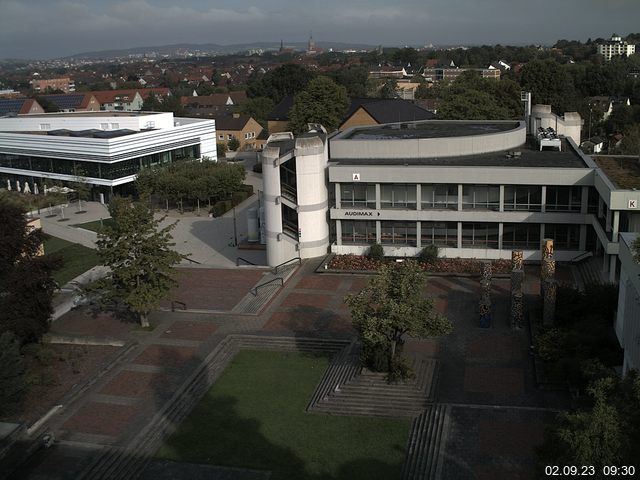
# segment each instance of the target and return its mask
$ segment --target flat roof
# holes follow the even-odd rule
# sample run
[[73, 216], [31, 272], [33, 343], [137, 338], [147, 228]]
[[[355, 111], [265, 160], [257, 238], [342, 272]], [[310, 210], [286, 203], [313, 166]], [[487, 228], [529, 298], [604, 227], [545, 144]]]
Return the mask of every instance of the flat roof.
[[627, 157], [593, 156], [594, 162], [603, 170], [605, 174], [617, 189], [640, 189], [640, 161], [637, 156]]
[[394, 158], [386, 159], [382, 158], [342, 159], [330, 157], [330, 161], [342, 165], [368, 165], [372, 166], [387, 165], [398, 166], [407, 165], [478, 167], [516, 167], [539, 168], [589, 168], [581, 157], [564, 138], [560, 139], [562, 151], [552, 150], [539, 150], [533, 138], [529, 138], [527, 143], [515, 149], [481, 154], [452, 157], [416, 158]]
[[121, 111], [87, 111], [85, 112], [55, 112], [49, 113], [27, 114], [20, 115], [12, 118], [39, 118], [62, 117], [69, 117], [69, 118], [81, 116], [96, 117], [137, 117], [151, 115], [158, 115], [166, 112], [129, 111], [125, 112]]
[[505, 132], [517, 129], [520, 125], [520, 121], [425, 121], [389, 124], [370, 127], [357, 127], [337, 137], [342, 140], [380, 140], [441, 138], [471, 136]]

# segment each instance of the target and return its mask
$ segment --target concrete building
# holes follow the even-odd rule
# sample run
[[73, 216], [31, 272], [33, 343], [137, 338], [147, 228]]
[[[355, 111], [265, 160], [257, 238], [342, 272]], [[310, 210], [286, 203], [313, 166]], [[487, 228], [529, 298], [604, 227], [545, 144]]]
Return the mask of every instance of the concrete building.
[[632, 369], [640, 369], [640, 265], [634, 258], [633, 244], [638, 235], [634, 233], [621, 233], [619, 257], [621, 265], [620, 273], [618, 305], [615, 329], [619, 342], [624, 351], [623, 373], [625, 374]]
[[75, 83], [71, 78], [67, 77], [61, 77], [63, 78], [42, 79], [38, 78], [34, 78], [31, 82], [32, 87], [35, 92], [46, 92], [47, 89], [54, 90], [60, 90], [64, 93], [68, 93], [75, 92]]
[[127, 193], [139, 170], [146, 167], [165, 164], [186, 159], [200, 159], [217, 160], [215, 122], [208, 120], [181, 118], [174, 118], [172, 113], [128, 112], [76, 112], [27, 115], [0, 118], [0, 182], [3, 186], [7, 181], [33, 184], [38, 182], [41, 192], [46, 182], [72, 182], [81, 177], [92, 186], [93, 197], [97, 199], [101, 193], [108, 197], [114, 192]]
[[606, 62], [611, 61], [611, 58], [615, 56], [629, 56], [634, 54], [636, 46], [623, 41], [621, 37], [614, 33], [609, 40], [602, 44], [598, 44], [597, 49], [597, 53], [603, 57]]
[[[614, 282], [619, 271], [619, 232], [640, 230], [640, 189], [609, 180], [611, 172], [604, 159], [595, 160], [579, 151], [581, 117], [573, 112], [556, 117], [547, 106], [534, 106], [528, 126], [525, 121], [423, 121], [350, 128], [326, 140], [322, 133], [315, 132], [296, 139], [274, 140], [266, 145], [263, 158], [268, 261], [273, 266], [298, 252], [303, 257], [326, 253], [325, 246], [337, 254], [364, 254], [373, 243], [381, 243], [389, 256], [414, 256], [427, 245], [436, 244], [445, 257], [478, 258], [510, 258], [512, 249], [522, 249], [529, 260], [540, 260], [540, 243], [543, 238], [554, 238], [557, 260], [569, 261], [591, 254], [601, 258], [603, 271]], [[328, 192], [328, 205], [323, 194], [325, 187]]]
[[241, 115], [236, 113], [231, 115], [221, 116], [215, 118], [217, 130], [217, 142], [228, 146], [228, 142], [235, 137], [239, 142], [239, 146], [238, 151], [251, 150], [256, 150], [259, 136], [263, 129], [261, 125], [249, 115]]

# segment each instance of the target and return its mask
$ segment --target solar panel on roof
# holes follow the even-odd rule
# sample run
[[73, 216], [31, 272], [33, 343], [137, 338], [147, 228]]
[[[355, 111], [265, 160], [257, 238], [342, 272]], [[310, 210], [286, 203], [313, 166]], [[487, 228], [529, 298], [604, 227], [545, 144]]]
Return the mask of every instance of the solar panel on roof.
[[19, 113], [26, 99], [7, 99], [5, 100], [0, 100], [0, 115], [6, 115], [12, 113]]
[[50, 101], [56, 105], [60, 109], [70, 109], [79, 107], [82, 102], [84, 95], [81, 94], [77, 95], [46, 95], [42, 97]]

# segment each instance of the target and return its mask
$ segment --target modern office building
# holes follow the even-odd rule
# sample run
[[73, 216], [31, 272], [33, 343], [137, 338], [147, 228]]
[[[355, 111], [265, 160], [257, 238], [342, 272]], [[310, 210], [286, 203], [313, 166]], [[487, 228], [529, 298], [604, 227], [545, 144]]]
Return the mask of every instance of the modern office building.
[[602, 258], [603, 269], [613, 282], [619, 269], [619, 231], [640, 231], [640, 192], [611, 181], [604, 161], [597, 161], [579, 151], [581, 117], [573, 112], [558, 118], [547, 106], [534, 106], [529, 122], [519, 121], [424, 121], [351, 128], [329, 138], [317, 130], [301, 137], [268, 142], [262, 158], [264, 180], [268, 262], [275, 265], [299, 254], [303, 258], [320, 255], [328, 250], [340, 254], [364, 254], [374, 242], [382, 244], [388, 256], [415, 256], [425, 245], [436, 244], [443, 256], [469, 258], [510, 258], [512, 249], [522, 249], [529, 260], [539, 259], [541, 239], [554, 238], [557, 260], [568, 261], [591, 253]]
[[198, 159], [217, 160], [215, 122], [210, 120], [183, 118], [174, 118], [172, 113], [128, 112], [75, 112], [25, 115], [0, 118], [0, 186], [11, 185], [28, 183], [32, 192], [34, 183], [38, 183], [41, 191], [47, 182], [72, 182], [81, 179], [92, 185], [93, 197], [97, 199], [102, 192], [107, 199], [114, 192], [126, 192], [140, 169], [187, 159]]
[[619, 256], [621, 267], [619, 281], [619, 294], [615, 330], [620, 344], [624, 351], [623, 374], [632, 369], [640, 369], [640, 263], [634, 258], [633, 243], [638, 237], [638, 233], [621, 233], [619, 243], [620, 247]]

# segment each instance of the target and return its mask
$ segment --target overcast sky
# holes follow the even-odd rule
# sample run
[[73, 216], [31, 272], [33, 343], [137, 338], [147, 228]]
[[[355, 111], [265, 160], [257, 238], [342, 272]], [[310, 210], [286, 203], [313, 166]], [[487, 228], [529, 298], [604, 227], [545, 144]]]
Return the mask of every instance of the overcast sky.
[[624, 35], [640, 30], [640, 0], [338, 0], [235, 0], [231, 2], [206, 0], [0, 0], [0, 58], [51, 58], [89, 51], [184, 43], [208, 43], [229, 44], [265, 41], [301, 42], [307, 40], [311, 30], [316, 42], [328, 41], [351, 42], [390, 46], [436, 44], [551, 44], [562, 38], [583, 40], [609, 36], [614, 32]]

